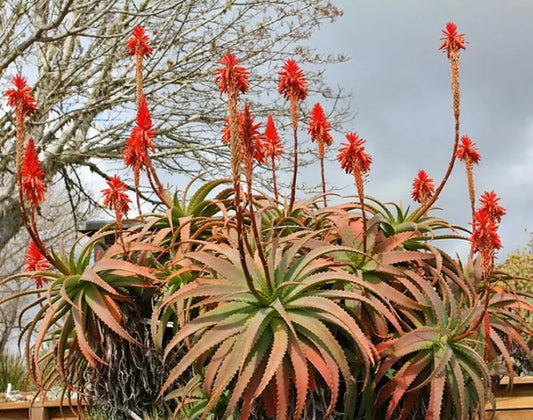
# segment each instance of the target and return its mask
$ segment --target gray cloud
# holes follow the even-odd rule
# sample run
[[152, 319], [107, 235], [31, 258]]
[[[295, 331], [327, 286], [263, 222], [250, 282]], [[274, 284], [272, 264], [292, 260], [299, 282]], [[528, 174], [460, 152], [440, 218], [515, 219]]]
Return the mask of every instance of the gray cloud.
[[[447, 21], [454, 21], [469, 43], [461, 56], [461, 133], [469, 135], [478, 144], [483, 162], [475, 169], [477, 192], [495, 189], [509, 213], [503, 220], [500, 230], [504, 247], [502, 255], [526, 244], [529, 238], [524, 229], [533, 230], [533, 222], [530, 216], [533, 200], [530, 193], [533, 174], [533, 85], [530, 81], [533, 70], [531, 47], [533, 4], [529, 0], [429, 2], [421, 0], [357, 1], [337, 2], [346, 14], [336, 23], [323, 27], [312, 40], [319, 51], [330, 52], [343, 51], [352, 58], [347, 63], [332, 65], [325, 72], [330, 82], [353, 92], [352, 104], [357, 114], [355, 119], [344, 128], [349, 131], [354, 130], [367, 139], [367, 149], [373, 155], [374, 163], [366, 191], [386, 201], [401, 199], [405, 205], [412, 204], [409, 196], [412, 179], [418, 169], [425, 169], [438, 182], [444, 173], [453, 147], [453, 117], [448, 62], [444, 53], [438, 51], [442, 29]], [[445, 210], [439, 214], [455, 223], [467, 226], [470, 219], [467, 189], [462, 163], [458, 162], [447, 187], [437, 204]], [[343, 188], [342, 192], [351, 193], [351, 178], [343, 174], [333, 161], [327, 167], [329, 183]], [[335, 149], [343, 139], [338, 133], [335, 137]]]

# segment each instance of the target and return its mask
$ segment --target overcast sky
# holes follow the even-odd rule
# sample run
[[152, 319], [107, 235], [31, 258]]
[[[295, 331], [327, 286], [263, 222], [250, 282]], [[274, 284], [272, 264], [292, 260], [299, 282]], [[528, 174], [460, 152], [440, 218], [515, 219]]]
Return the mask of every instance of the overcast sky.
[[[502, 220], [500, 231], [504, 248], [500, 253], [500, 258], [517, 247], [525, 245], [530, 237], [524, 229], [533, 230], [531, 180], [533, 173], [533, 56], [533, 2], [529, 0], [450, 0], [443, 2], [420, 0], [347, 0], [334, 2], [344, 10], [344, 16], [332, 24], [323, 26], [311, 41], [322, 52], [345, 52], [351, 59], [346, 63], [328, 66], [326, 73], [329, 82], [352, 92], [351, 104], [356, 113], [354, 120], [346, 126], [348, 131], [354, 130], [367, 140], [367, 148], [374, 160], [366, 191], [384, 201], [401, 200], [406, 205], [412, 204], [410, 197], [411, 182], [418, 169], [424, 169], [439, 183], [446, 169], [452, 151], [454, 131], [449, 66], [445, 53], [438, 50], [442, 30], [448, 21], [454, 21], [468, 42], [466, 51], [461, 51], [460, 66], [461, 104], [461, 134], [468, 134], [477, 144], [483, 159], [475, 171], [477, 196], [486, 190], [495, 190], [508, 213]], [[468, 196], [463, 164], [458, 161], [446, 188], [436, 204], [445, 210], [438, 213], [452, 222], [466, 226], [470, 220]], [[351, 194], [351, 178], [341, 172], [332, 161], [328, 169], [328, 181], [338, 186], [350, 186], [341, 191]], [[333, 157], [344, 136], [336, 133]]]

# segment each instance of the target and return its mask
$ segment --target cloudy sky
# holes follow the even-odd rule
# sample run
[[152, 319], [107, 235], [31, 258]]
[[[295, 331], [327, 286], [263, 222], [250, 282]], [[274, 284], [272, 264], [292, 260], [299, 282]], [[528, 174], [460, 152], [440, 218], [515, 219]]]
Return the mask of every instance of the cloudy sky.
[[[500, 253], [500, 258], [517, 247], [525, 245], [530, 237], [524, 229], [533, 230], [531, 180], [533, 173], [533, 61], [533, 2], [525, 0], [450, 0], [444, 2], [420, 0], [345, 0], [336, 2], [345, 15], [333, 24], [323, 26], [311, 42], [322, 52], [344, 52], [352, 58], [346, 63], [329, 66], [326, 72], [329, 82], [352, 92], [351, 104], [357, 115], [345, 128], [349, 131], [354, 130], [367, 140], [367, 149], [372, 154], [374, 162], [366, 191], [384, 201], [402, 201], [405, 206], [412, 204], [410, 197], [411, 182], [418, 169], [424, 169], [439, 183], [446, 169], [452, 151], [454, 131], [448, 60], [445, 54], [438, 50], [442, 30], [448, 21], [454, 21], [468, 42], [467, 49], [461, 53], [461, 134], [468, 134], [477, 144], [482, 156], [482, 162], [475, 170], [477, 194], [493, 189], [502, 198], [501, 203], [508, 211], [501, 224], [500, 231], [504, 248]], [[467, 188], [463, 165], [459, 161], [437, 205], [445, 209], [437, 214], [465, 227], [470, 220]], [[331, 161], [327, 179], [333, 184], [347, 187], [341, 191], [350, 194], [351, 178], [341, 172], [335, 163]], [[343, 138], [342, 134], [335, 134], [336, 149]]]

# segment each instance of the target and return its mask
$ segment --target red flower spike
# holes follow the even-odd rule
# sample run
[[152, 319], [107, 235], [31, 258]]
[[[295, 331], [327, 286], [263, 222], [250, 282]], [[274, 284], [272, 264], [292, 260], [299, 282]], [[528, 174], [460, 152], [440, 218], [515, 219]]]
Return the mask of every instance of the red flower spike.
[[304, 100], [307, 95], [307, 83], [303, 72], [299, 67], [294, 59], [287, 59], [280, 72], [279, 71], [280, 78], [278, 88], [278, 92], [283, 95], [286, 99], [290, 99], [293, 96], [300, 100]]
[[283, 146], [280, 139], [274, 124], [273, 117], [269, 113], [267, 120], [264, 137], [264, 141], [263, 143], [265, 151], [265, 156], [271, 159], [279, 159], [283, 151]]
[[366, 153], [364, 147], [365, 141], [362, 137], [361, 139], [356, 133], [352, 132], [345, 135], [349, 143], [341, 143], [341, 147], [339, 149], [339, 153], [337, 157], [341, 165], [341, 168], [345, 170], [346, 173], [354, 173], [355, 170], [365, 173], [369, 171], [372, 160], [371, 156]]
[[220, 93], [240, 92], [245, 93], [249, 87], [248, 78], [249, 73], [243, 66], [238, 66], [239, 62], [235, 55], [228, 52], [218, 63], [222, 65], [222, 68], [216, 70], [214, 73], [216, 75], [215, 82], [219, 85]]
[[434, 184], [433, 179], [429, 177], [427, 173], [423, 170], [419, 170], [417, 176], [413, 182], [413, 186], [411, 195], [413, 199], [417, 202], [422, 203], [426, 202], [434, 193]]
[[[253, 153], [254, 158], [261, 164], [265, 163], [265, 158], [270, 155], [266, 155], [266, 146], [262, 137], [259, 132], [260, 123], [253, 124], [255, 116], [250, 115], [251, 121], [246, 123], [245, 118], [246, 108], [244, 112], [239, 113], [237, 117], [239, 130], [238, 131], [240, 141], [244, 143], [244, 147], [248, 147], [246, 142], [248, 138], [251, 139], [252, 143], [250, 143], [253, 147], [254, 152]], [[221, 141], [226, 144], [229, 142], [230, 136], [229, 118], [228, 117], [224, 119], [225, 125], [222, 130], [222, 134]], [[241, 160], [243, 157], [244, 150], [241, 149]], [[249, 107], [247, 103], [246, 107]], [[250, 127], [247, 127], [248, 123]]]
[[149, 39], [145, 32], [143, 27], [138, 26], [133, 29], [132, 33], [133, 37], [128, 40], [127, 43], [128, 51], [130, 55], [139, 55], [145, 58], [150, 56], [152, 53], [152, 47], [148, 43]]
[[31, 94], [31, 88], [27, 84], [26, 80], [20, 75], [16, 75], [13, 79], [13, 84], [15, 85], [15, 89], [10, 89], [6, 91], [4, 95], [8, 98], [8, 106], [17, 106], [20, 104], [22, 107], [22, 111], [24, 115], [31, 115], [36, 111], [36, 107], [35, 100]]
[[152, 122], [151, 118], [144, 95], [141, 95], [136, 119], [136, 123], [126, 143], [125, 149], [123, 153], [125, 164], [133, 169], [133, 170], [138, 176], [138, 172], [149, 164], [148, 153], [149, 148], [153, 153], [155, 150], [155, 146], [153, 140], [156, 134], [152, 127]]
[[255, 116], [251, 115], [249, 106], [246, 102], [244, 111], [239, 116], [239, 121], [240, 125], [239, 130], [244, 151], [251, 156], [261, 164], [265, 164], [265, 156], [263, 142], [261, 135], [259, 131], [260, 123], [254, 124]]
[[[222, 130], [221, 129], [222, 133], [221, 141], [225, 144], [229, 142], [230, 138], [230, 132], [229, 117], [227, 117], [223, 120], [225, 124]], [[239, 131], [239, 135], [241, 138], [243, 134], [242, 129], [242, 113], [239, 113], [237, 117], [238, 121]]]
[[327, 121], [323, 109], [319, 103], [316, 103], [313, 108], [310, 114], [309, 119], [308, 132], [311, 136], [311, 140], [323, 145], [328, 146], [332, 145], [333, 139], [330, 133], [330, 125]]
[[487, 261], [494, 251], [503, 247], [497, 231], [497, 225], [494, 220], [492, 220], [490, 215], [482, 208], [475, 213], [473, 225], [473, 232], [471, 238], [472, 247], [474, 252], [481, 252], [483, 255], [485, 260]]
[[480, 200], [481, 205], [480, 210], [484, 211], [492, 222], [499, 223], [501, 220], [502, 216], [506, 214], [506, 210], [501, 206], [498, 203], [500, 199], [493, 191], [488, 192], [486, 191], [481, 195]]
[[121, 216], [126, 214], [129, 210], [129, 204], [131, 201], [127, 194], [126, 195], [127, 188], [126, 184], [123, 183], [119, 176], [113, 175], [107, 182], [109, 188], [102, 190], [104, 197], [104, 206], [111, 210], [115, 210], [117, 214]]
[[478, 164], [481, 158], [481, 156], [476, 148], [476, 144], [466, 135], [461, 138], [461, 142], [458, 146], [456, 154], [456, 157], [463, 162], [468, 163]]
[[143, 130], [147, 131], [152, 129], [152, 121], [150, 113], [148, 108], [146, 99], [143, 93], [140, 98], [139, 105], [136, 117], [136, 122], [139, 128]]
[[28, 142], [25, 154], [23, 160], [21, 172], [22, 180], [21, 186], [23, 195], [27, 199], [31, 206], [38, 206], [44, 199], [44, 194], [46, 190], [44, 176], [44, 172], [40, 164], [35, 148], [33, 138], [30, 138]]
[[[36, 244], [32, 241], [29, 246], [26, 253], [26, 259], [24, 271], [29, 272], [41, 272], [50, 270], [50, 265], [46, 259], [41, 253]], [[37, 288], [42, 288], [44, 282], [48, 282], [50, 280], [39, 277], [34, 278]]]
[[457, 28], [455, 24], [449, 21], [446, 25], [446, 29], [442, 31], [444, 36], [440, 39], [443, 41], [438, 50], [444, 49], [447, 51], [448, 59], [452, 52], [457, 52], [461, 49], [465, 49], [465, 45], [464, 34], [460, 34], [457, 32]]

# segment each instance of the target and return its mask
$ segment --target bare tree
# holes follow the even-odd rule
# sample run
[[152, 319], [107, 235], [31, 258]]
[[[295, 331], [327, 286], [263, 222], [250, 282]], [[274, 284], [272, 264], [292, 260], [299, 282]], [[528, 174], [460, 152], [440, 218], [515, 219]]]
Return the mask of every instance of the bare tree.
[[[71, 208], [67, 194], [52, 187], [49, 192], [49, 196], [41, 211], [45, 216], [40, 219], [40, 226], [44, 241], [50, 245], [56, 245], [61, 242], [66, 246], [72, 242], [75, 236], [74, 223], [75, 218], [83, 218], [88, 216], [91, 210], [87, 204], [78, 205], [73, 217], [63, 217], [69, 213]], [[8, 350], [14, 350], [14, 342], [18, 334], [20, 325], [24, 325], [24, 319], [20, 319], [21, 312], [31, 298], [26, 299], [22, 297], [0, 305], [0, 354], [4, 354]], [[0, 254], [0, 279], [6, 278], [13, 273], [24, 271], [25, 256], [30, 240], [29, 235], [25, 230], [21, 230], [18, 234], [11, 238], [8, 245]], [[36, 288], [36, 283], [31, 279], [17, 279], [3, 284], [0, 288], [0, 300], [20, 292]], [[34, 314], [29, 313], [25, 318]]]
[[[22, 73], [34, 87], [38, 111], [29, 121], [28, 133], [35, 138], [47, 179], [63, 182], [73, 207], [81, 200], [92, 200], [80, 178], [80, 169], [87, 168], [96, 176], [107, 177], [99, 162], [104, 159], [121, 159], [124, 142], [132, 125], [135, 103], [134, 63], [127, 55], [125, 44], [134, 25], [142, 25], [151, 37], [154, 53], [145, 63], [144, 87], [158, 132], [156, 153], [153, 158], [159, 167], [184, 173], [198, 172], [198, 168], [219, 168], [228, 150], [219, 141], [225, 107], [213, 82], [213, 72], [219, 59], [226, 50], [235, 53], [252, 73], [250, 101], [255, 113], [264, 116], [269, 112], [279, 115], [283, 107], [274, 94], [268, 96], [266, 105], [258, 104], [259, 92], [275, 93], [278, 69], [285, 58], [294, 56], [306, 69], [311, 88], [335, 102], [340, 96], [322, 83], [321, 64], [345, 59], [341, 56], [322, 56], [306, 46], [306, 41], [322, 23], [335, 20], [342, 13], [328, 0], [296, 0], [288, 1], [254, 0], [3, 0], [0, 9], [0, 88], [5, 91], [13, 74]], [[5, 107], [0, 110], [0, 251], [21, 228], [21, 220], [17, 202], [14, 172], [14, 129], [12, 111]]]

